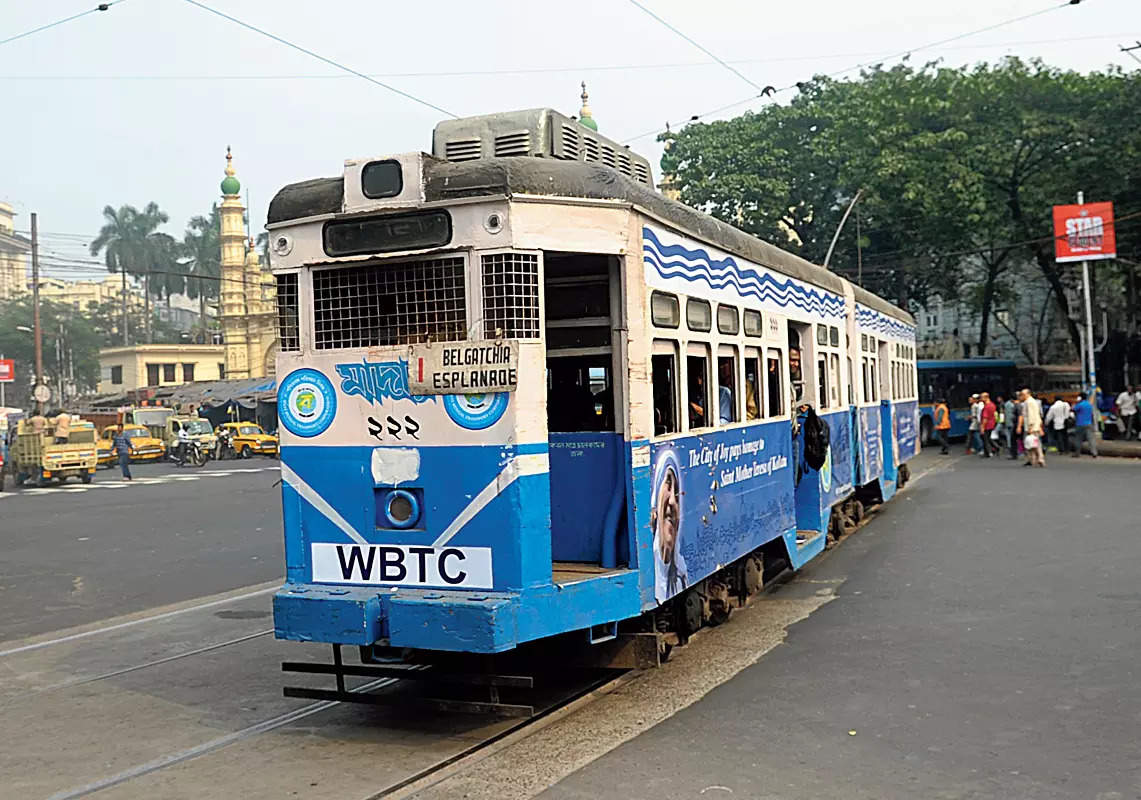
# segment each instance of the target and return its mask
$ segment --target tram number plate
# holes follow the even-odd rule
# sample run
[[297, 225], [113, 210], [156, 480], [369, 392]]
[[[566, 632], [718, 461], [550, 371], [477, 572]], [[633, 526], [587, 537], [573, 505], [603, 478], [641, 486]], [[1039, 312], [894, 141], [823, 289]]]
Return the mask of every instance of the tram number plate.
[[368, 545], [325, 543], [312, 543], [311, 548], [313, 576], [312, 580], [317, 583], [489, 589], [493, 587], [491, 548], [471, 547], [442, 547], [386, 544]]
[[496, 340], [453, 343], [435, 343], [410, 346], [408, 363], [409, 391], [412, 395], [471, 394], [493, 393], [514, 391], [518, 384], [519, 358], [519, 344], [517, 340]]

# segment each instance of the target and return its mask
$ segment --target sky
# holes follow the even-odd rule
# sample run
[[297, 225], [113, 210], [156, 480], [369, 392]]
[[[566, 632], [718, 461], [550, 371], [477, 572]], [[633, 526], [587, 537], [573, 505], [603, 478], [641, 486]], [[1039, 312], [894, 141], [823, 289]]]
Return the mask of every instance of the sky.
[[[640, 4], [745, 76], [741, 78], [628, 0], [580, 0], [574, 4], [511, 0], [437, 0], [433, 4], [344, 0], [201, 0], [206, 5], [460, 116], [547, 106], [575, 115], [584, 79], [600, 130], [658, 163], [661, 152], [652, 132], [733, 103], [731, 108], [702, 119], [725, 118], [792, 97], [790, 90], [760, 101], [753, 83], [779, 87], [865, 63], [895, 64], [909, 50], [912, 64], [938, 59], [953, 67], [1015, 55], [1075, 70], [1141, 69], [1140, 63], [1118, 49], [1141, 40], [1140, 0], [1085, 0], [1073, 7], [1060, 0], [808, 0], [798, 3], [750, 0], [637, 0]], [[171, 217], [165, 231], [181, 239], [187, 220], [219, 200], [226, 145], [232, 146], [237, 174], [249, 194], [254, 232], [261, 231], [270, 197], [287, 182], [339, 174], [345, 159], [430, 149], [432, 127], [447, 115], [318, 60], [183, 0], [122, 0], [106, 10], [0, 45], [0, 199], [15, 206], [17, 231], [29, 229], [29, 212], [36, 212], [49, 274], [73, 278], [105, 275], [100, 266], [81, 267], [106, 205], [158, 203]], [[92, 8], [95, 0], [0, 0], [0, 40]], [[932, 47], [927, 45], [1048, 9], [1045, 13]]]

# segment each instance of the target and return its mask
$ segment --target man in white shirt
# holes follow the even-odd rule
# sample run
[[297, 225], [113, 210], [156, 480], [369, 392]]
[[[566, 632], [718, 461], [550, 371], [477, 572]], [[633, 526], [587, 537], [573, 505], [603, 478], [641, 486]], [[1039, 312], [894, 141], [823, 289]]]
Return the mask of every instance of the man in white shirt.
[[982, 448], [982, 440], [979, 432], [981, 413], [984, 405], [980, 399], [980, 395], [976, 394], [972, 394], [970, 399], [969, 414], [969, 427], [966, 452], [968, 455], [974, 452], [981, 452]]
[[1118, 410], [1124, 429], [1124, 438], [1129, 441], [1134, 435], [1134, 426], [1138, 409], [1138, 394], [1133, 387], [1129, 386], [1117, 396], [1116, 401]]
[[1054, 402], [1047, 411], [1045, 417], [1045, 424], [1047, 435], [1051, 441], [1051, 448], [1062, 454], [1067, 451], [1066, 421], [1073, 414], [1070, 405], [1059, 397]]

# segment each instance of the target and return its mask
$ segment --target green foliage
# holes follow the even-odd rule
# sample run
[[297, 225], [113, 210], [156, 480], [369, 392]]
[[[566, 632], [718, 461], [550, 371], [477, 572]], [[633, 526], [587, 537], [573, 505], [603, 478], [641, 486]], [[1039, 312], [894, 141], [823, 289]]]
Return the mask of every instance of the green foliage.
[[[838, 82], [822, 76], [800, 86], [800, 93], [786, 106], [772, 105], [729, 121], [692, 125], [673, 135], [662, 161], [663, 172], [673, 174], [683, 201], [821, 264], [843, 212], [857, 191], [863, 284], [902, 305], [938, 292], [945, 298], [962, 298], [976, 307], [982, 321], [980, 352], [986, 349], [991, 312], [1018, 287], [1009, 269], [1016, 263], [1035, 262], [1063, 317], [1069, 318], [1065, 289], [1073, 274], [1053, 263], [1050, 206], [1073, 201], [1078, 188], [1091, 200], [1115, 200], [1119, 217], [1141, 209], [1141, 131], [1134, 120], [1141, 96], [1141, 76], [1114, 71], [1082, 75], [1012, 58], [997, 64], [955, 69], [932, 65], [871, 69], [856, 80]], [[854, 278], [858, 275], [856, 219], [849, 219], [829, 266]], [[1141, 225], [1121, 224], [1119, 253], [1136, 259], [1141, 245]]]
[[[99, 373], [98, 349], [103, 345], [90, 313], [81, 312], [66, 304], [61, 304], [41, 300], [42, 349], [45, 381], [54, 389], [61, 374], [66, 384], [74, 374], [74, 386], [76, 393], [95, 391]], [[33, 328], [33, 313], [31, 297], [26, 295], [12, 300], [0, 301], [0, 352], [16, 361], [15, 382], [8, 385], [8, 401], [10, 405], [30, 406], [30, 386], [34, 381], [35, 363], [34, 336], [29, 332], [18, 328]]]

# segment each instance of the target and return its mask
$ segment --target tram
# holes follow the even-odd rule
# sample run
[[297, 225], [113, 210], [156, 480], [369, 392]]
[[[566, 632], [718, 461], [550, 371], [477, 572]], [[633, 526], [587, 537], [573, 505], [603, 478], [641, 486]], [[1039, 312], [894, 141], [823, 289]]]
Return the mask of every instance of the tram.
[[[267, 218], [281, 331], [277, 365], [286, 581], [273, 600], [277, 638], [362, 647], [364, 653], [502, 653], [556, 635], [582, 636], [584, 648], [634, 630], [683, 640], [703, 624], [723, 618], [733, 602], [757, 591], [773, 570], [802, 568], [867, 501], [887, 502], [907, 478], [907, 462], [918, 450], [914, 319], [906, 312], [840, 277], [655, 191], [647, 161], [570, 117], [543, 109], [445, 121], [434, 129], [433, 151], [345, 161], [342, 175], [287, 185], [273, 198]], [[806, 458], [804, 433], [812, 415], [826, 422], [828, 451], [818, 470]]]

